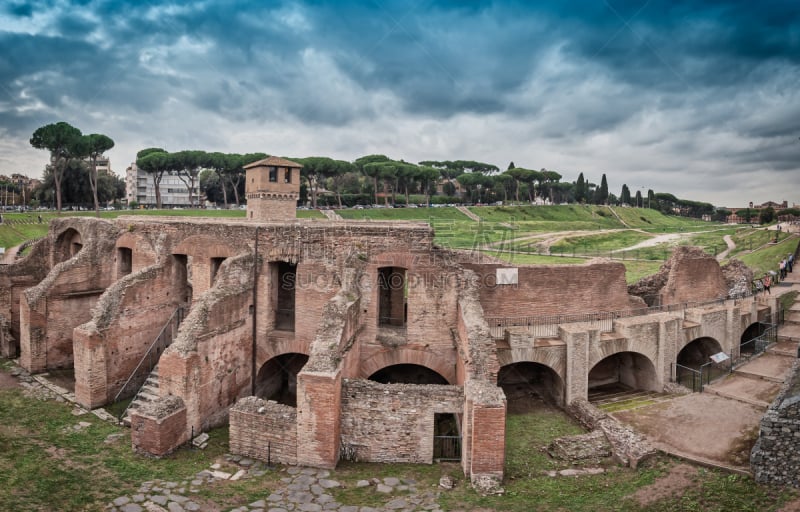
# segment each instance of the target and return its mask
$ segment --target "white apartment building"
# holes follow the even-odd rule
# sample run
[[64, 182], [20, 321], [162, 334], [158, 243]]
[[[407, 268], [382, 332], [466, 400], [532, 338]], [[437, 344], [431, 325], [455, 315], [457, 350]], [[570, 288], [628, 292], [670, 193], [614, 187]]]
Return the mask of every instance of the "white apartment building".
[[[126, 198], [129, 204], [135, 200], [140, 206], [155, 207], [157, 203], [152, 175], [138, 169], [134, 161], [126, 170], [125, 180], [126, 186]], [[176, 173], [164, 172], [159, 186], [163, 208], [182, 207], [190, 207], [188, 187]], [[199, 178], [191, 195], [195, 206], [202, 204], [199, 188]]]

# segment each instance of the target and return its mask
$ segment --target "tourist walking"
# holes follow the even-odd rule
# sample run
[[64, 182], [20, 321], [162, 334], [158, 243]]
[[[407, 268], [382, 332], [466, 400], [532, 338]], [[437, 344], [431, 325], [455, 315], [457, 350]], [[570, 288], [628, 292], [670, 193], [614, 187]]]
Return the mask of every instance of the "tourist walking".
[[771, 284], [771, 276], [767, 274], [762, 280], [764, 289], [767, 293], [771, 294], [770, 288]]

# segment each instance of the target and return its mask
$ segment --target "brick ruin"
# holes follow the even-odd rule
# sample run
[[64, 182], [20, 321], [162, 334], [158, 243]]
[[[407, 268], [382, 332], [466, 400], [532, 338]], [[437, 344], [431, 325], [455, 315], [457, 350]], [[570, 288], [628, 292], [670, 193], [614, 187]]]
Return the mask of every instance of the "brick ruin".
[[[49, 233], [16, 263], [0, 267], [0, 321], [3, 356], [20, 355], [20, 364], [32, 373], [74, 367], [76, 399], [90, 409], [139, 393], [129, 414], [134, 450], [161, 457], [211, 427], [230, 424], [230, 451], [282, 463], [332, 468], [341, 460], [430, 463], [443, 456], [440, 439], [460, 438], [455, 450], [465, 474], [481, 486], [498, 485], [504, 475], [507, 393], [524, 384], [561, 406], [586, 397], [592, 383], [613, 380], [649, 388], [662, 388], [670, 379], [670, 365], [693, 340], [712, 338], [725, 350], [735, 350], [743, 331], [777, 306], [768, 299], [727, 301], [674, 315], [618, 316], [618, 312], [643, 308], [644, 300], [628, 292], [623, 264], [594, 260], [583, 265], [511, 266], [436, 247], [428, 224], [400, 222], [271, 221], [292, 199], [250, 189], [247, 220], [132, 217], [114, 219], [66, 218], [52, 220]], [[593, 322], [567, 323], [545, 337], [508, 327], [498, 336], [486, 319], [588, 312], [614, 314], [614, 322], [603, 329]], [[716, 299], [725, 294], [725, 279], [718, 266], [702, 260], [704, 286], [685, 286], [698, 264], [674, 265], [662, 292], [686, 301]], [[282, 160], [257, 163], [262, 172], [290, 173], [287, 183], [296, 184], [292, 162]], [[155, 345], [169, 329], [171, 343]], [[156, 364], [142, 373], [143, 362]], [[635, 368], [649, 368], [643, 376]]]

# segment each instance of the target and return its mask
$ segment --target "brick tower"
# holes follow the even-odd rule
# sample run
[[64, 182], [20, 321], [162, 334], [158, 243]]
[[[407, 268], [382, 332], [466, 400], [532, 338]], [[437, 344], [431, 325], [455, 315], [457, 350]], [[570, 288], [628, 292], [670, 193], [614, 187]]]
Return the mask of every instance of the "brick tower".
[[246, 173], [247, 218], [252, 220], [269, 221], [295, 219], [297, 202], [299, 198], [301, 164], [277, 157], [272, 156], [244, 166]]

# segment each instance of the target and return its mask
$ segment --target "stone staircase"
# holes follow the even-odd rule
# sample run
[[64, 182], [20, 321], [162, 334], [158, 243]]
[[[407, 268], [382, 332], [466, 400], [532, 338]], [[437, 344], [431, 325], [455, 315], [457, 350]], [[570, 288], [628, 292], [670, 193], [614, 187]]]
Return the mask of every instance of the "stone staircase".
[[130, 418], [131, 412], [136, 410], [146, 403], [152, 402], [159, 398], [158, 364], [156, 365], [141, 388], [134, 397], [124, 413], [121, 421], [125, 426], [130, 427], [131, 423]]

